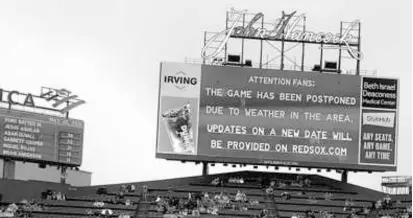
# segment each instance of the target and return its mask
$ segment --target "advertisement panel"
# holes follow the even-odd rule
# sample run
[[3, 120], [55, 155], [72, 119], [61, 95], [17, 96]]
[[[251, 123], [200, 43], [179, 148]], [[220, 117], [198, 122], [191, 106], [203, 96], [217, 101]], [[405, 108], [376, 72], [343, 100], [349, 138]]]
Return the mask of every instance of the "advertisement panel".
[[6, 110], [0, 109], [0, 157], [34, 162], [63, 163], [69, 165], [81, 165], [82, 158], [83, 136], [84, 125], [83, 121], [79, 120], [62, 118], [24, 112], [11, 110]]
[[397, 80], [367, 78], [351, 75], [323, 74], [311, 72], [283, 71], [278, 70], [175, 63], [161, 63], [157, 144], [156, 156], [164, 159], [218, 162], [334, 168], [362, 170], [396, 170]]

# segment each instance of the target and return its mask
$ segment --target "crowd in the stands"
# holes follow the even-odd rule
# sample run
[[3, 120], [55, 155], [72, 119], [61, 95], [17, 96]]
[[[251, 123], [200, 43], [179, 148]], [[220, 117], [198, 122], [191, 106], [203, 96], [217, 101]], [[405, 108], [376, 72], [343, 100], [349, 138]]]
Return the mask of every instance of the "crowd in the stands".
[[197, 216], [201, 214], [206, 214], [217, 215], [223, 210], [232, 210], [247, 211], [249, 206], [259, 205], [259, 202], [255, 200], [251, 200], [247, 198], [246, 194], [238, 190], [236, 194], [234, 195], [222, 192], [218, 194], [214, 194], [206, 192], [204, 193], [188, 193], [188, 198], [179, 198], [171, 195], [167, 196], [159, 196], [154, 199], [154, 203], [156, 203], [157, 211], [167, 215], [167, 217], [175, 217], [188, 215]]
[[[133, 185], [121, 185], [120, 189], [117, 191], [115, 197], [106, 201], [106, 203], [102, 201], [98, 200], [97, 200], [93, 203], [94, 209], [88, 209], [86, 210], [86, 214], [90, 216], [107, 217], [112, 217], [114, 213], [113, 210], [107, 207], [107, 204], [112, 204], [129, 206], [133, 205], [133, 202], [129, 199], [125, 198], [125, 194], [128, 193], [133, 193], [137, 190], [136, 189], [135, 185], [131, 184]], [[98, 195], [105, 195], [109, 194], [107, 189], [105, 188], [100, 188], [96, 191]], [[120, 213], [118, 217], [119, 218], [130, 218], [130, 215], [124, 213]]]
[[51, 189], [49, 189], [41, 193], [42, 199], [55, 200], [64, 201], [66, 200], [66, 196], [65, 194], [61, 192], [57, 192]]
[[[92, 209], [88, 209], [84, 212], [89, 216], [105, 218], [108, 217], [113, 217], [114, 213], [108, 206], [108, 204], [119, 204], [127, 206], [134, 204], [130, 199], [125, 198], [124, 194], [127, 193], [135, 192], [135, 186], [131, 185], [125, 186], [123, 185], [113, 198], [105, 202], [97, 200], [92, 204], [94, 208]], [[34, 200], [29, 201], [23, 200], [18, 203], [12, 203], [8, 205], [4, 206], [0, 206], [0, 217], [20, 217], [27, 218], [32, 217], [32, 212], [37, 211], [43, 211], [45, 202], [41, 202], [39, 203]], [[41, 193], [41, 197], [43, 200], [64, 201], [66, 200], [66, 194], [64, 193], [55, 191], [51, 189], [49, 189]], [[107, 190], [104, 188], [100, 188], [97, 192], [99, 195], [108, 194]], [[122, 218], [130, 218], [130, 215], [123, 213], [121, 213], [115, 217]]]
[[[218, 187], [223, 187], [228, 184], [233, 185], [239, 190], [233, 194], [225, 192], [224, 189], [218, 189], [217, 192], [191, 192], [180, 197], [170, 188], [169, 193], [161, 195], [149, 195], [154, 198], [147, 199], [149, 193], [147, 185], [142, 187], [141, 196], [141, 200], [150, 200], [158, 212], [162, 213], [164, 218], [175, 218], [189, 216], [200, 216], [201, 214], [222, 215], [228, 212], [233, 213], [237, 211], [242, 213], [261, 203], [248, 197], [239, 186], [247, 183], [250, 184], [248, 179], [241, 177], [230, 177], [225, 178], [216, 177], [209, 183]], [[337, 200], [335, 195], [329, 191], [317, 197], [308, 193], [312, 186], [311, 181], [308, 177], [298, 175], [295, 179], [285, 180], [280, 180], [269, 179], [260, 181], [260, 186], [267, 197], [274, 197], [275, 190], [281, 190], [278, 194], [278, 198], [283, 202], [291, 201], [292, 195], [297, 196], [301, 199], [307, 200], [308, 204], [317, 204], [321, 201], [330, 201]], [[361, 207], [357, 200], [348, 199], [343, 202], [343, 213], [347, 213], [346, 218], [364, 218], [368, 215], [373, 215], [378, 218], [411, 218], [412, 209], [411, 205], [406, 208], [401, 206], [401, 201], [394, 200], [388, 195], [383, 198], [373, 202], [371, 202], [371, 206]], [[122, 185], [118, 191], [110, 194], [106, 188], [99, 188], [96, 194], [105, 196], [109, 195], [114, 197], [109, 199], [98, 198], [92, 204], [93, 206], [85, 211], [86, 214], [93, 217], [100, 217], [105, 218], [109, 217], [130, 218], [130, 215], [125, 213], [115, 214], [110, 205], [114, 205], [135, 206], [133, 202], [127, 198], [128, 194], [136, 192], [136, 187], [133, 185]], [[43, 202], [40, 203], [33, 201], [24, 200], [18, 203], [14, 203], [0, 207], [0, 217], [31, 217], [33, 211], [43, 211]], [[335, 218], [337, 215], [330, 211], [318, 210], [306, 210], [308, 211], [293, 214], [290, 218]], [[66, 194], [49, 189], [41, 193], [42, 199], [47, 200], [66, 201]], [[255, 207], [253, 218], [265, 218], [276, 217], [270, 210]], [[292, 187], [297, 187], [300, 189], [292, 189]], [[289, 187], [291, 189], [283, 189]]]
[[40, 211], [44, 210], [42, 205], [37, 203], [33, 200], [29, 201], [25, 200], [21, 200], [19, 204], [13, 203], [3, 207], [0, 207], [0, 217], [22, 217], [27, 218], [32, 216], [32, 212], [35, 211]]
[[376, 213], [381, 218], [411, 218], [412, 216], [411, 204], [407, 207], [401, 207], [401, 201], [399, 200], [394, 200], [388, 195], [386, 195], [386, 196], [372, 203], [370, 210], [372, 213]]

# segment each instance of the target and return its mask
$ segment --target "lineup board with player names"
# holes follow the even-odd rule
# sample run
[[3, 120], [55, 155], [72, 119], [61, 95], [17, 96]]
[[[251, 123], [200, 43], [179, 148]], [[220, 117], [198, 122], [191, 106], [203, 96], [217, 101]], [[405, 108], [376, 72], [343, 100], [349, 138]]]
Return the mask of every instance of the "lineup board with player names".
[[80, 120], [63, 118], [11, 110], [0, 110], [0, 157], [15, 159], [33, 162], [50, 162], [70, 165], [81, 166], [82, 160], [84, 122]]

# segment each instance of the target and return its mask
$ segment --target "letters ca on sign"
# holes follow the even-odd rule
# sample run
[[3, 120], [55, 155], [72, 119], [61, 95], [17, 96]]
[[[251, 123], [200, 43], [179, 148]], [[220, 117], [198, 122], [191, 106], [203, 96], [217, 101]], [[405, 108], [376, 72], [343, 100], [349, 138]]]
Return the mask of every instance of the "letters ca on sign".
[[[289, 14], [283, 13], [283, 17], [275, 22], [273, 29], [257, 28], [253, 27], [256, 22], [263, 17], [263, 13], [257, 13], [249, 22], [245, 27], [242, 24], [242, 19], [246, 13], [246, 10], [238, 11], [232, 8], [230, 13], [232, 24], [226, 29], [219, 32], [210, 38], [205, 44], [201, 52], [201, 57], [205, 59], [210, 59], [216, 57], [223, 49], [231, 36], [235, 37], [250, 38], [268, 40], [284, 40], [299, 41], [331, 43], [337, 44], [329, 47], [325, 47], [322, 49], [342, 49], [347, 51], [351, 57], [358, 60], [362, 60], [362, 53], [351, 47], [350, 42], [354, 37], [350, 34], [353, 29], [358, 28], [359, 20], [352, 21], [342, 34], [324, 33], [317, 33], [308, 31], [304, 32], [294, 29], [298, 26], [299, 22], [305, 18], [304, 13], [297, 16], [295, 11]], [[212, 44], [223, 37], [223, 39], [219, 45], [212, 48]], [[214, 50], [209, 55], [205, 52], [210, 49]]]
[[[35, 103], [32, 94], [23, 94], [17, 91], [6, 91], [2, 89], [0, 89], [0, 102], [4, 102], [4, 101], [10, 104], [18, 104], [26, 106], [35, 107]], [[20, 98], [20, 96], [25, 96], [24, 98]]]

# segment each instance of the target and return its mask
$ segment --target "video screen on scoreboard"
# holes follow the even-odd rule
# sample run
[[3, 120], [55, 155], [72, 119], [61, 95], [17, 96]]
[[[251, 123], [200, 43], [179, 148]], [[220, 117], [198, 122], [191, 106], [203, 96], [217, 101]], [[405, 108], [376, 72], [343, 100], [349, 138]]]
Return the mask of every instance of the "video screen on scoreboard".
[[351, 75], [325, 74], [320, 73], [205, 65], [172, 63], [162, 63], [161, 67], [156, 156], [164, 159], [219, 162], [330, 168], [381, 171], [392, 171], [396, 170], [398, 81], [397, 79], [374, 78]]
[[83, 136], [84, 126], [84, 122], [80, 120], [62, 118], [11, 110], [6, 110], [0, 109], [0, 157], [3, 157], [34, 162], [49, 162], [80, 166], [82, 162]]

